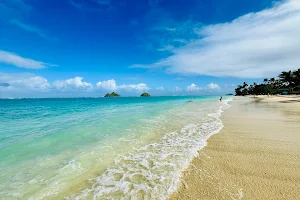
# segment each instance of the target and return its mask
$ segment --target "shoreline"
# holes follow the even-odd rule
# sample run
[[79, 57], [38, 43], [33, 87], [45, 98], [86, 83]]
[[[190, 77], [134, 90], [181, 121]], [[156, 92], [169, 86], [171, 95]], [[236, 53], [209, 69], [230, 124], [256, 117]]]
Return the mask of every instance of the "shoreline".
[[300, 194], [300, 174], [298, 171], [300, 168], [300, 133], [296, 132], [300, 129], [300, 100], [299, 96], [259, 96], [257, 97], [234, 97], [234, 101], [231, 102], [231, 108], [222, 113], [221, 119], [224, 125], [223, 129], [217, 134], [210, 137], [205, 148], [199, 151], [199, 156], [193, 160], [189, 167], [182, 174], [182, 181], [177, 191], [173, 193], [169, 199], [173, 200], [182, 199], [296, 199]]
[[[220, 118], [225, 103], [220, 103], [217, 97], [200, 97], [195, 99], [193, 103], [187, 103], [187, 97], [167, 97], [140, 104], [133, 101], [122, 100], [99, 107], [98, 101], [92, 100], [84, 100], [76, 101], [68, 100], [48, 101], [46, 105], [43, 100], [37, 100], [33, 105], [25, 100], [19, 100], [21, 104], [30, 105], [32, 113], [51, 113], [41, 116], [33, 114], [28, 119], [28, 130], [41, 130], [38, 125], [29, 122], [38, 121], [48, 127], [55, 127], [48, 129], [49, 136], [35, 138], [35, 131], [31, 138], [21, 139], [14, 144], [8, 145], [1, 155], [9, 155], [13, 153], [23, 156], [19, 159], [2, 157], [5, 165], [0, 166], [7, 172], [0, 177], [4, 185], [0, 197], [9, 198], [13, 195], [17, 198], [54, 199], [90, 199], [94, 198], [109, 199], [113, 198], [117, 199], [124, 198], [141, 199], [145, 198], [162, 199], [167, 199], [177, 188], [182, 172], [198, 154], [198, 150], [204, 147], [208, 138], [222, 129], [223, 124]], [[22, 128], [27, 127], [7, 119], [12, 118], [10, 114], [14, 112], [5, 112], [6, 114], [2, 120], [7, 128], [2, 130], [10, 135], [21, 132]], [[8, 102], [4, 109], [16, 110], [19, 115], [13, 117], [23, 119], [22, 113], [27, 113], [27, 106], [20, 107]], [[68, 105], [67, 109], [56, 109], [62, 106]], [[19, 180], [11, 181], [12, 176], [16, 176]], [[99, 114], [104, 113], [103, 118], [99, 119]], [[20, 152], [30, 152], [25, 154], [17, 154]]]

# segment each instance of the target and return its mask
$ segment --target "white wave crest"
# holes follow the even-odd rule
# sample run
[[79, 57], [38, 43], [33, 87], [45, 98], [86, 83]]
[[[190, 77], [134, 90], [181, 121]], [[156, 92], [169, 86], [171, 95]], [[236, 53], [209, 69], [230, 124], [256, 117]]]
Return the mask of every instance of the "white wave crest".
[[167, 199], [170, 194], [175, 191], [180, 181], [182, 171], [189, 166], [190, 162], [198, 155], [198, 151], [206, 145], [206, 141], [210, 136], [219, 132], [222, 128], [223, 124], [220, 118], [223, 109], [229, 107], [228, 102], [233, 99], [228, 99], [223, 101], [220, 105], [216, 106], [215, 112], [206, 114], [207, 118], [199, 124], [190, 124], [185, 126], [179, 131], [168, 133], [157, 143], [150, 144], [132, 151], [127, 156], [119, 156], [115, 161], [115, 166], [106, 170], [103, 174], [91, 180], [92, 187], [84, 190], [81, 194], [75, 197], [68, 198], [78, 200], [81, 199], [117, 199], [132, 200], [143, 199], [147, 200], [156, 199]]

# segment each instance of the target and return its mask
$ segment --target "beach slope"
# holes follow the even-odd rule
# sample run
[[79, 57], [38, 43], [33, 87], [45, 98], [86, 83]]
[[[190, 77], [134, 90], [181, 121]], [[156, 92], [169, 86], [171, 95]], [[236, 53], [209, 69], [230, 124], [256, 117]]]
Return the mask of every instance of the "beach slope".
[[184, 199], [278, 199], [299, 199], [300, 195], [300, 97], [235, 97], [231, 103], [232, 107], [224, 112], [221, 118], [224, 124], [224, 127], [221, 132], [213, 136], [208, 140], [208, 144], [204, 149], [199, 152], [199, 157], [193, 160], [189, 168], [184, 171], [180, 188], [170, 198], [171, 200]]

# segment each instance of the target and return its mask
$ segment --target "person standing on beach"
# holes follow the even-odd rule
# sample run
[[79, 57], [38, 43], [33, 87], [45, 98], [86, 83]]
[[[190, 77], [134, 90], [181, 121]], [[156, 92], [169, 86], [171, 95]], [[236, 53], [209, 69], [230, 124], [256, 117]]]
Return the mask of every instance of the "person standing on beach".
[[220, 102], [222, 102], [222, 95], [220, 98]]

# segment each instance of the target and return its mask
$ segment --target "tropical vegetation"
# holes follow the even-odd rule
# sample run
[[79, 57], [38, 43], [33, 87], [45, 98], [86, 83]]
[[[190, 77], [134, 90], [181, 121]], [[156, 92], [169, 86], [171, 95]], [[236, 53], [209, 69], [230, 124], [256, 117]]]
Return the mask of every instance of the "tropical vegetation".
[[284, 71], [280, 73], [277, 79], [273, 78], [267, 79], [269, 78], [265, 78], [261, 84], [254, 83], [250, 85], [249, 85], [245, 82], [244, 81], [243, 85], [238, 85], [236, 89], [235, 88], [235, 93], [237, 96], [252, 95], [257, 95], [288, 94], [300, 94], [300, 67], [298, 70], [292, 71]]

